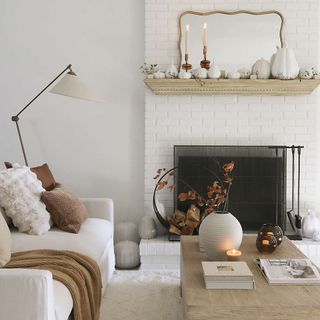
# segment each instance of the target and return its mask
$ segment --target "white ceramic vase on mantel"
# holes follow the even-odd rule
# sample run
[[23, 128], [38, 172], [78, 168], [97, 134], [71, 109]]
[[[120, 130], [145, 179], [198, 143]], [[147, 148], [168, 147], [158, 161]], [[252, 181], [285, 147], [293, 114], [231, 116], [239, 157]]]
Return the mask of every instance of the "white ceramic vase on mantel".
[[202, 222], [200, 226], [199, 233], [199, 244], [204, 250], [209, 259], [217, 261], [222, 260], [226, 260], [226, 251], [230, 249], [238, 249], [240, 246], [242, 241], [243, 233], [241, 225], [237, 219], [229, 212], [223, 211], [217, 211], [207, 216]]

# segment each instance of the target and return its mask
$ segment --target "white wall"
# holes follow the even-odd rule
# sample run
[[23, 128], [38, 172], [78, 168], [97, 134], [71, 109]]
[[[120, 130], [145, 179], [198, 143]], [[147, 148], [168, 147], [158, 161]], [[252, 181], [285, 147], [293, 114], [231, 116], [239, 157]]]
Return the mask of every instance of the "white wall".
[[[208, 144], [253, 145], [257, 144], [268, 145], [304, 145], [302, 164], [301, 203], [304, 211], [309, 208], [320, 210], [320, 203], [317, 191], [320, 179], [316, 180], [316, 176], [319, 172], [319, 156], [316, 151], [319, 141], [318, 111], [319, 105], [318, 88], [312, 95], [279, 97], [258, 96], [155, 96], [149, 89], [146, 93], [145, 126], [145, 212], [153, 214], [151, 198], [154, 187], [153, 176], [157, 168], [171, 168], [173, 164], [173, 144]], [[312, 66], [319, 66], [319, 0], [268, 0], [264, 1], [248, 0], [204, 0], [200, 1], [190, 0], [146, 0], [146, 27], [145, 31], [146, 43], [146, 60], [151, 63], [158, 63], [164, 68], [173, 60], [178, 63], [179, 52], [177, 47], [178, 39], [178, 16], [183, 12], [189, 10], [201, 11], [220, 10], [229, 11], [243, 9], [258, 11], [275, 9], [283, 13], [286, 23], [286, 38], [290, 47], [294, 49], [301, 67]], [[162, 195], [168, 206], [172, 205], [172, 195]]]
[[22, 1], [2, 0], [0, 14], [0, 86], [1, 90], [0, 121], [0, 161], [7, 160], [23, 163], [21, 151], [19, 147], [14, 124], [9, 119], [14, 114], [46, 84], [68, 64], [72, 63], [75, 71], [81, 79], [105, 99], [105, 103], [99, 104], [68, 98], [47, 93], [40, 97], [21, 117], [20, 121], [30, 165], [38, 165], [44, 162], [48, 162], [57, 180], [68, 186], [81, 196], [108, 196], [115, 200], [117, 221], [128, 219], [137, 222], [143, 211], [144, 89], [138, 69], [144, 60], [144, 2], [128, 0], [116, 1], [90, 0], [36, 0]]

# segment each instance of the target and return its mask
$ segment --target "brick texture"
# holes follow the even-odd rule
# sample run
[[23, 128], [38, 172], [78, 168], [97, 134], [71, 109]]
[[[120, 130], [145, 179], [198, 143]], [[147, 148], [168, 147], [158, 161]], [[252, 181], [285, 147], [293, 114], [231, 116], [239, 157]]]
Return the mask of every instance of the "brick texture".
[[[157, 168], [169, 168], [173, 166], [173, 144], [225, 144], [246, 145], [267, 144], [304, 145], [302, 164], [301, 203], [303, 210], [314, 207], [316, 202], [316, 188], [315, 170], [318, 159], [316, 150], [317, 140], [317, 120], [318, 90], [310, 96], [279, 97], [257, 96], [248, 97], [244, 96], [212, 96], [208, 97], [188, 96], [156, 96], [146, 88], [145, 105], [145, 213], [153, 214], [152, 203], [152, 194], [154, 186], [153, 176]], [[312, 66], [319, 66], [319, 0], [268, 0], [264, 1], [244, 0], [146, 0], [145, 15], [145, 54], [147, 62], [157, 63], [164, 68], [173, 60], [178, 65], [179, 53], [177, 48], [178, 38], [178, 16], [184, 11], [193, 9], [201, 11], [218, 9], [233, 10], [239, 9], [256, 10], [264, 10], [275, 9], [283, 13], [286, 21], [286, 40], [295, 51], [298, 60], [301, 67]], [[172, 194], [164, 194], [160, 197], [168, 207], [172, 207]], [[287, 200], [290, 201], [290, 193]]]

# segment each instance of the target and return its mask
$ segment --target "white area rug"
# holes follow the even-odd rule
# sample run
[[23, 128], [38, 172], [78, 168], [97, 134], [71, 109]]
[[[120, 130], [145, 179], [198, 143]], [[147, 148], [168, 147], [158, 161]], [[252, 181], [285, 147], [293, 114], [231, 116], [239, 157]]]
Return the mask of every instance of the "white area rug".
[[102, 301], [100, 320], [181, 320], [183, 315], [180, 294], [180, 280], [178, 272], [161, 271], [157, 272], [145, 271], [116, 271], [106, 291]]

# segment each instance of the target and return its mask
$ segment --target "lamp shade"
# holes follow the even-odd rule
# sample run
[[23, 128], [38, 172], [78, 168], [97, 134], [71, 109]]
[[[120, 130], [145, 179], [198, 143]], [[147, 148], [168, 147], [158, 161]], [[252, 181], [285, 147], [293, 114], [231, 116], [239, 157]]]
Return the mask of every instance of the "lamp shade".
[[74, 73], [70, 72], [69, 72], [63, 76], [58, 82], [50, 91], [52, 93], [81, 99], [86, 100], [98, 102], [103, 102], [104, 100], [98, 96], [85, 85]]

